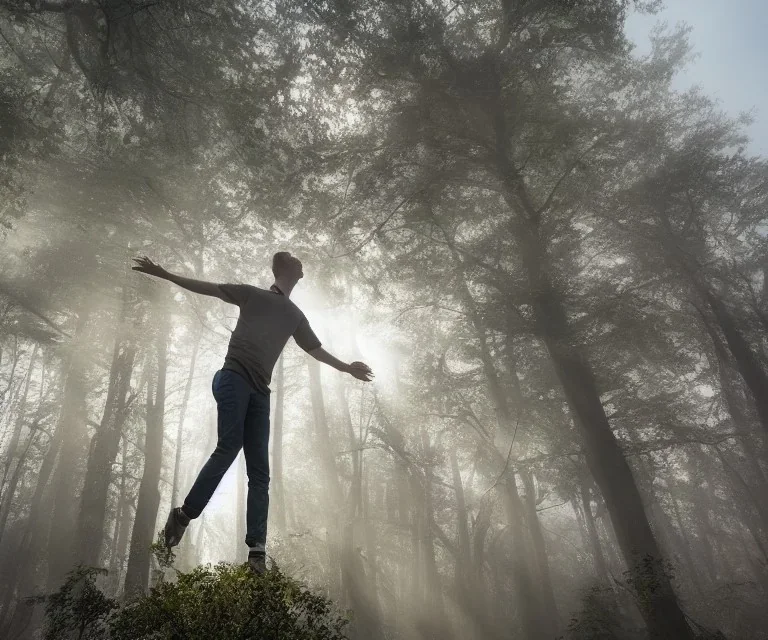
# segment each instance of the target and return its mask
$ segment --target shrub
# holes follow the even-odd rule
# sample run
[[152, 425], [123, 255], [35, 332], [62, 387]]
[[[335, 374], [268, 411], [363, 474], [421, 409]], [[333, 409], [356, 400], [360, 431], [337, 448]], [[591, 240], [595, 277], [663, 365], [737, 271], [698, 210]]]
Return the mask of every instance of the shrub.
[[70, 573], [63, 586], [55, 593], [38, 599], [46, 602], [45, 640], [305, 640], [344, 640], [348, 619], [338, 614], [331, 601], [309, 589], [275, 569], [262, 576], [254, 576], [246, 564], [220, 563], [214, 567], [201, 566], [188, 573], [179, 573], [176, 582], [161, 581], [146, 594], [135, 597], [121, 605], [104, 595], [96, 585], [95, 576], [106, 573], [103, 569], [78, 567]]
[[273, 640], [340, 640], [346, 637], [344, 631], [348, 621], [334, 613], [331, 602], [275, 570], [254, 577], [247, 565], [220, 563], [215, 568], [199, 567], [186, 574], [180, 574], [176, 582], [161, 582], [147, 594], [134, 600], [119, 610], [110, 623], [111, 639], [116, 640], [227, 640], [233, 639]]
[[107, 637], [106, 623], [112, 613], [118, 606], [116, 601], [105, 596], [95, 584], [95, 575], [106, 574], [107, 570], [79, 565], [69, 573], [66, 581], [58, 591], [51, 595], [35, 598], [35, 600], [46, 602], [46, 622], [43, 636], [44, 640], [95, 640]]
[[577, 615], [571, 619], [566, 636], [567, 640], [619, 640], [629, 636], [623, 627], [617, 601], [612, 591], [608, 587], [593, 586], [583, 596], [581, 609]]

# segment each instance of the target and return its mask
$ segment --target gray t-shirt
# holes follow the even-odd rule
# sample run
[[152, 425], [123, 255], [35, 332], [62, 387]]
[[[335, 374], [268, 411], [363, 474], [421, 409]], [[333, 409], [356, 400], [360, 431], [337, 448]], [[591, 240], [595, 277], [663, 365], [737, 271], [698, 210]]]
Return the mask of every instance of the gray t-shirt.
[[320, 347], [321, 343], [311, 328], [302, 311], [287, 297], [279, 293], [244, 284], [223, 284], [218, 286], [228, 301], [240, 307], [239, 319], [231, 337], [223, 369], [231, 370], [245, 377], [253, 388], [270, 394], [269, 386], [273, 369], [289, 338], [293, 336], [298, 346], [307, 351]]

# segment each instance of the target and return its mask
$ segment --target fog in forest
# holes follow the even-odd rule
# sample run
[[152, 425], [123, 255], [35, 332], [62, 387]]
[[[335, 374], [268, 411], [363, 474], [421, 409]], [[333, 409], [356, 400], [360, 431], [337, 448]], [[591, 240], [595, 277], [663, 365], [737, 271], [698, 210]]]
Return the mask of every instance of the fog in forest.
[[[756, 640], [768, 638], [768, 186], [765, 114], [738, 114], [760, 105], [765, 54], [746, 52], [754, 84], [716, 96], [695, 24], [715, 20], [711, 2], [616, 0], [233, 0], [1, 0], [0, 5], [0, 638], [467, 640]], [[236, 325], [240, 314], [268, 313], [225, 294], [234, 290], [289, 310], [271, 329], [289, 340], [270, 374], [268, 396], [230, 368], [226, 379], [269, 407], [269, 510], [265, 560], [247, 522], [247, 493], [265, 485], [239, 451], [201, 513], [190, 521], [178, 546], [165, 546], [165, 528], [217, 447], [225, 409], [220, 375]], [[272, 262], [277, 252], [290, 252], [304, 268], [287, 301]], [[717, 77], [736, 76], [742, 62], [734, 55]], [[745, 1], [726, 11], [755, 11], [755, 25], [766, 12]], [[167, 271], [134, 270], [143, 255]], [[673, 24], [689, 12], [693, 28]]]

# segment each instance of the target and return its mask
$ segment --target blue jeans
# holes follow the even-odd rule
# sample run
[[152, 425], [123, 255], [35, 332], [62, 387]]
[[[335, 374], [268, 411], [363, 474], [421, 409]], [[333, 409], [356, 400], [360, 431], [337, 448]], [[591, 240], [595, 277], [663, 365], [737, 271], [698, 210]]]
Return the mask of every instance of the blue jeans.
[[220, 370], [213, 376], [212, 391], [217, 403], [218, 417], [218, 439], [216, 448], [200, 472], [184, 503], [184, 511], [192, 518], [198, 517], [211, 498], [226, 471], [235, 460], [242, 447], [244, 451], [248, 479], [246, 544], [253, 546], [266, 543], [268, 509], [269, 469], [268, 449], [270, 425], [270, 398], [268, 394], [253, 389], [245, 378], [230, 370]]

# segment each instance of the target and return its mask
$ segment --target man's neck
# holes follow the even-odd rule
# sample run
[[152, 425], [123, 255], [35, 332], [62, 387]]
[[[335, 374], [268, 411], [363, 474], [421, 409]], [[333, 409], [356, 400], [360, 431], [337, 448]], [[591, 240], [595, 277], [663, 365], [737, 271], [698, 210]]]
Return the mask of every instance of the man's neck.
[[276, 278], [273, 286], [276, 286], [283, 295], [289, 298], [292, 291], [297, 282], [293, 281], [287, 280], [280, 278]]

